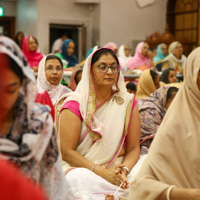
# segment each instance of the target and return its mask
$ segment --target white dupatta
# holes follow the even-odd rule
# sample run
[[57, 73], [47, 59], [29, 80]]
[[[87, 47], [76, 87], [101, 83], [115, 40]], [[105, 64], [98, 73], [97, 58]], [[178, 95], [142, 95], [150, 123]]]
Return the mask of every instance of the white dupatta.
[[[114, 93], [102, 104], [97, 108], [96, 105], [96, 93], [92, 79], [91, 72], [91, 61], [95, 51], [87, 59], [84, 66], [83, 71], [82, 78], [75, 92], [63, 95], [59, 101], [65, 99], [62, 106], [69, 101], [75, 101], [79, 103], [80, 109], [81, 114], [83, 119], [81, 133], [77, 149], [75, 150], [93, 162], [102, 166], [106, 168], [110, 167], [119, 153], [124, 142], [128, 129], [130, 117], [131, 116], [134, 97], [132, 94], [127, 93], [123, 76], [120, 72], [116, 86], [113, 86]], [[67, 163], [63, 160], [63, 169], [66, 173], [72, 166]], [[59, 127], [57, 132], [59, 133]]]

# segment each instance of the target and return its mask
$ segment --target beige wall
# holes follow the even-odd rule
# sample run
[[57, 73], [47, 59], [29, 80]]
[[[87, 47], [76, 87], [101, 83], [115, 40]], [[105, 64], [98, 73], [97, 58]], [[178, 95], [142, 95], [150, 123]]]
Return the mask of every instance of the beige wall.
[[4, 16], [10, 16], [14, 17], [13, 16], [15, 17], [17, 12], [16, 5], [17, 5], [16, 1], [12, 1], [0, 0], [0, 7], [3, 7], [4, 11]]
[[101, 0], [101, 8], [100, 31], [100, 44], [103, 45], [108, 42], [114, 41], [117, 45], [126, 44], [130, 45], [132, 40], [145, 40], [147, 36], [157, 30], [163, 33], [164, 31], [166, 19], [166, 4], [167, 0], [157, 0], [153, 5], [143, 8], [139, 8], [135, 0]]
[[17, 15], [16, 22], [17, 20], [16, 28], [16, 32], [19, 31], [23, 31], [25, 35], [32, 35], [36, 37], [37, 37], [37, 1], [35, 0], [18, 0], [17, 7]]

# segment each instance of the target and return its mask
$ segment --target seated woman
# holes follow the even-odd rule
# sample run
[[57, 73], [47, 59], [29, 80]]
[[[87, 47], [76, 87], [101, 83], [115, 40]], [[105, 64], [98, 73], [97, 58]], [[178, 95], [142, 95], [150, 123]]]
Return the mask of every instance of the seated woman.
[[[73, 187], [88, 191], [95, 198], [95, 191], [102, 192], [102, 195], [106, 193], [114, 193], [122, 182], [123, 185], [119, 192], [119, 195], [127, 196], [129, 191], [129, 182], [133, 179], [139, 168], [145, 156], [140, 159], [140, 121], [139, 114], [135, 99], [133, 94], [129, 94], [126, 90], [124, 79], [120, 71], [119, 61], [113, 51], [109, 49], [103, 48], [98, 50], [88, 57], [84, 66], [82, 78], [75, 92], [63, 96], [64, 102], [61, 111], [59, 126], [60, 141], [60, 145], [63, 162], [63, 169], [65, 173], [67, 182]], [[124, 145], [126, 140], [126, 148]]]
[[70, 82], [68, 87], [73, 91], [75, 91], [77, 87], [77, 86], [80, 81], [82, 77], [82, 70], [77, 70], [73, 72], [70, 78]]
[[153, 59], [153, 60], [155, 64], [159, 62], [164, 59], [167, 55], [168, 53], [168, 49], [166, 44], [164, 43], [162, 43], [157, 46], [157, 51], [156, 55]]
[[137, 46], [136, 48], [134, 57], [131, 58], [127, 63], [126, 68], [128, 68], [130, 70], [139, 69], [143, 71], [147, 69], [150, 69], [152, 67], [151, 62], [151, 61], [148, 57], [149, 46], [148, 44], [144, 42], [140, 42]]
[[177, 41], [175, 42], [174, 42], [170, 45], [170, 49], [169, 52], [171, 52], [163, 61], [162, 67], [162, 71], [168, 68], [172, 68], [176, 70], [176, 72], [178, 72], [183, 73], [183, 69], [186, 61], [186, 57], [183, 54], [183, 47], [181, 43]]
[[165, 69], [162, 73], [161, 78], [160, 76], [160, 81], [166, 84], [172, 83], [176, 83], [177, 81], [176, 73], [175, 69], [171, 68], [167, 68], [169, 69]]
[[37, 51], [38, 45], [36, 38], [35, 38], [32, 36], [26, 36], [25, 38], [24, 36], [23, 42], [22, 49], [25, 56], [29, 64], [34, 71], [37, 72], [38, 70], [39, 63], [43, 57], [43, 53], [42, 55], [41, 53]]
[[140, 200], [148, 199], [149, 200], [164, 200], [168, 199], [175, 200], [200, 200], [200, 191], [199, 178], [200, 172], [199, 167], [200, 159], [199, 155], [200, 133], [200, 111], [199, 107], [200, 103], [200, 64], [199, 59], [200, 51], [200, 47], [198, 47], [189, 55], [184, 68], [184, 82], [181, 88], [169, 109], [162, 123], [157, 132], [147, 157], [143, 164], [141, 169], [137, 176], [131, 184], [131, 192], [129, 198], [131, 200], [135, 199]]
[[152, 141], [164, 117], [166, 112], [171, 104], [178, 91], [178, 88], [174, 87], [162, 87], [154, 92], [154, 93], [150, 94], [150, 97], [139, 99], [137, 103], [140, 115], [141, 123], [141, 145], [149, 148]]
[[38, 93], [43, 93], [46, 91], [47, 91], [50, 97], [53, 104], [54, 107], [60, 97], [64, 94], [71, 92], [72, 91], [68, 88], [62, 85], [61, 82], [63, 75], [63, 64], [61, 60], [58, 56], [51, 54], [49, 54], [49, 55], [45, 57], [40, 61], [39, 66], [38, 76], [37, 81]]
[[127, 45], [121, 45], [119, 49], [118, 54], [119, 62], [120, 62], [122, 66], [120, 67], [125, 68], [126, 68], [127, 61], [128, 62], [131, 58], [131, 50], [129, 46]]
[[106, 44], [102, 47], [104, 48], [108, 48], [113, 50], [116, 55], [118, 51], [118, 48], [116, 44], [112, 42], [110, 42]]
[[155, 92], [156, 90], [160, 88], [160, 82], [159, 84], [160, 79], [158, 74], [152, 70], [146, 70], [141, 74], [137, 88], [136, 99], [140, 99], [142, 98], [149, 97], [151, 93]]
[[20, 48], [21, 50], [22, 48], [23, 41], [24, 35], [24, 33], [20, 31], [16, 34], [15, 39], [15, 41]]
[[69, 68], [74, 69], [71, 67], [73, 67], [77, 64], [79, 63], [77, 57], [73, 55], [74, 53], [75, 48], [75, 44], [73, 40], [69, 39], [68, 39], [64, 40], [64, 41], [62, 45], [62, 52], [60, 53], [56, 53], [57, 56], [61, 59], [63, 63], [64, 69], [67, 68]]
[[59, 152], [58, 148], [52, 119], [49, 113], [49, 107], [39, 104], [34, 102], [37, 94], [37, 88], [34, 75], [19, 47], [9, 38], [1, 36], [0, 39], [0, 60], [1, 64], [0, 71], [0, 78], [1, 82], [0, 87], [1, 96], [0, 101], [0, 158], [3, 159], [10, 160], [20, 171], [24, 175], [30, 178], [37, 185], [41, 184], [49, 200], [62, 199], [67, 199], [66, 192], [67, 186], [62, 171], [58, 153]]

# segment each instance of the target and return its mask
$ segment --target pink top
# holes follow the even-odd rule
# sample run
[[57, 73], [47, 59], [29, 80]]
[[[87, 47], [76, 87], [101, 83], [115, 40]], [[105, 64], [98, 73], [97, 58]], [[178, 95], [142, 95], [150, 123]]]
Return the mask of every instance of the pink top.
[[[79, 103], [75, 101], [69, 101], [66, 103], [65, 104], [62, 108], [60, 112], [61, 113], [63, 109], [68, 109], [80, 118], [81, 121], [83, 121], [83, 119], [81, 115], [79, 107]], [[134, 98], [132, 109], [132, 111], [137, 103], [137, 100]]]

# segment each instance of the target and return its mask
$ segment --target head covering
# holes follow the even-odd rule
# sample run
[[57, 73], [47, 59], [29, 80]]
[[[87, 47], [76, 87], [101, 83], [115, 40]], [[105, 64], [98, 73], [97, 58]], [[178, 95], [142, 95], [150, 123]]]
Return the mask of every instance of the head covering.
[[35, 51], [34, 52], [29, 50], [28, 41], [30, 37], [33, 37], [35, 39], [33, 36], [26, 36], [25, 38], [24, 36], [22, 48], [24, 54], [27, 59], [29, 64], [30, 64], [31, 68], [36, 67], [38, 67], [39, 63], [43, 57], [43, 55], [39, 52], [37, 50]]
[[15, 165], [21, 169], [22, 173], [26, 175], [42, 186], [44, 188], [49, 199], [64, 199], [65, 191], [67, 186], [61, 171], [60, 164], [58, 157], [58, 148], [53, 126], [53, 121], [49, 114], [49, 107], [34, 103], [37, 92], [37, 89], [35, 81], [35, 77], [24, 56], [18, 46], [10, 39], [6, 37], [0, 36], [0, 52], [5, 54], [15, 61], [24, 74], [24, 76], [18, 98], [14, 106], [14, 122], [12, 128], [5, 138], [0, 137], [0, 158], [6, 159], [10, 159]]
[[[64, 93], [71, 92], [71, 90], [61, 84], [62, 79], [61, 79], [59, 84], [56, 86], [49, 83], [46, 78], [45, 71], [45, 67], [46, 59], [48, 55], [42, 59], [39, 64], [38, 76], [37, 81], [38, 93], [45, 93], [43, 92], [47, 91], [49, 95], [54, 106], [58, 100]], [[53, 54], [48, 54], [51, 55]]]
[[145, 64], [149, 66], [149, 68], [151, 67], [151, 63], [150, 59], [149, 59], [143, 55], [142, 56], [141, 50], [144, 43], [145, 42], [140, 42], [137, 46], [136, 48], [134, 57], [129, 60], [126, 66], [128, 68], [131, 70], [132, 70], [138, 67], [145, 65]]
[[121, 45], [118, 52], [118, 56], [120, 63], [122, 66], [123, 67], [125, 68], [127, 63], [131, 58], [131, 53], [128, 57], [125, 55], [124, 48], [125, 45]]
[[198, 47], [188, 57], [184, 70], [184, 81], [182, 86], [172, 103], [162, 123], [157, 132], [147, 157], [138, 175], [131, 185], [132, 189], [129, 198], [138, 200], [149, 199], [155, 199], [166, 189], [171, 185], [174, 185], [180, 188], [193, 188], [200, 189], [200, 174], [199, 167], [200, 157], [199, 153], [200, 135], [200, 112], [199, 108], [200, 102], [200, 91], [197, 83], [197, 79], [200, 68], [200, 47]]
[[86, 55], [86, 60], [88, 57], [91, 53], [96, 51], [99, 47], [98, 45], [94, 46], [93, 48], [89, 49]]
[[[166, 107], [165, 109], [166, 103], [167, 93], [170, 87], [162, 87], [157, 90], [148, 97], [146, 98], [139, 99], [137, 104], [138, 106], [139, 111], [141, 120], [141, 140], [145, 140], [148, 136], [156, 134], [157, 130], [161, 123], [163, 119], [166, 112]], [[147, 146], [149, 147], [151, 143], [152, 139], [151, 137], [151, 139], [141, 144]]]
[[[92, 79], [91, 68], [91, 63], [93, 55], [98, 51], [102, 50], [98, 48], [98, 50], [89, 56], [86, 61], [83, 69], [82, 78], [77, 87], [75, 92], [64, 95], [61, 99], [65, 98], [64, 104], [69, 101], [75, 101], [79, 103], [80, 112], [83, 119], [83, 124], [78, 147], [77, 147], [76, 151], [83, 155], [88, 159], [100, 165], [104, 163], [103, 167], [110, 167], [113, 162], [118, 154], [124, 142], [125, 136], [127, 133], [131, 112], [130, 113], [133, 103], [134, 99], [133, 95], [128, 93], [126, 89], [124, 80], [123, 76], [119, 71], [117, 83], [112, 87], [113, 91], [113, 94], [99, 106], [97, 108], [96, 101], [96, 92], [94, 84]], [[71, 166], [63, 161], [64, 162], [63, 166], [64, 172]], [[113, 119], [115, 119], [115, 123], [118, 126], [113, 126]], [[109, 139], [112, 135], [112, 140]]]
[[169, 54], [170, 52], [169, 56], [167, 56], [164, 60], [164, 61], [168, 61], [171, 69], [172, 67], [173, 69], [175, 68], [175, 64], [171, 61], [171, 59], [176, 63], [177, 63], [183, 68], [185, 64], [186, 60], [187, 59], [185, 55], [182, 54], [181, 57], [181, 59], [176, 58], [175, 55], [175, 50], [176, 46], [181, 42], [176, 41], [172, 43], [171, 42], [169, 49]]
[[62, 45], [62, 50], [61, 54], [63, 58], [64, 59], [68, 61], [68, 67], [72, 67], [79, 63], [77, 57], [72, 54], [73, 55], [69, 56], [67, 50], [69, 42], [73, 42], [73, 43], [75, 42], [71, 39], [68, 39], [64, 40], [64, 41]]
[[136, 98], [138, 99], [142, 98], [149, 97], [149, 95], [155, 91], [156, 91], [156, 88], [154, 82], [150, 73], [150, 69], [146, 70], [141, 74], [138, 85], [137, 84], [137, 89]]
[[162, 45], [166, 45], [163, 43], [162, 43], [158, 45], [157, 50], [156, 56], [153, 58], [154, 62], [155, 63], [159, 62], [159, 61], [164, 59], [166, 57], [163, 53], [162, 48], [161, 50]]
[[118, 48], [116, 44], [112, 42], [110, 42], [106, 44], [102, 47], [104, 48], [108, 48], [113, 50], [113, 51], [118, 49]]

